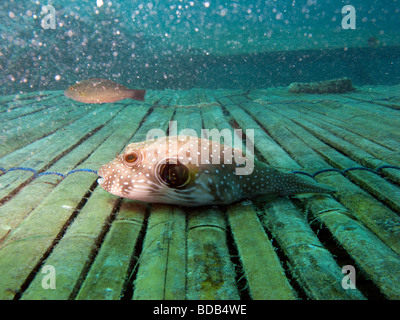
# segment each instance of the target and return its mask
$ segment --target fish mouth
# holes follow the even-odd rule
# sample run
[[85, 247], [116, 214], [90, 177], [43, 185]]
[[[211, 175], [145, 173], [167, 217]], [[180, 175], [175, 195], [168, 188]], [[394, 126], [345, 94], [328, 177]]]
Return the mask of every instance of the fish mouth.
[[102, 177], [101, 177], [97, 179], [98, 184], [101, 186], [102, 186], [102, 185], [105, 181], [106, 180]]
[[105, 178], [103, 176], [100, 172], [98, 172], [99, 178], [98, 177], [97, 182], [102, 188], [103, 183], [105, 182]]

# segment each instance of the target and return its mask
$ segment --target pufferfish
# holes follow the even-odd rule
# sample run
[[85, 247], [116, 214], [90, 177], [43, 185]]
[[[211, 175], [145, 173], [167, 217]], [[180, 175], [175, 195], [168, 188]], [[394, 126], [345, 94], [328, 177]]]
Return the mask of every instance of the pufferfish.
[[[260, 196], [288, 196], [303, 193], [330, 193], [334, 192], [333, 188], [319, 184], [309, 177], [302, 177], [293, 173], [286, 173], [244, 155], [240, 149], [234, 148], [206, 139], [190, 136], [179, 135], [160, 138], [129, 144], [120, 155], [110, 162], [102, 166], [98, 172], [99, 177], [98, 182], [101, 187], [112, 194], [121, 197], [151, 203], [164, 203], [192, 207], [206, 205], [225, 205], [241, 200], [254, 198]], [[238, 175], [238, 169], [243, 169]]]

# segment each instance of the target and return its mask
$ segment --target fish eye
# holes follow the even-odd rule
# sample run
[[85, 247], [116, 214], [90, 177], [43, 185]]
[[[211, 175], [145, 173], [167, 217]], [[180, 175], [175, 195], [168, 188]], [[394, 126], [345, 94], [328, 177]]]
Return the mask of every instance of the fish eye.
[[164, 164], [160, 167], [159, 176], [161, 182], [170, 187], [175, 188], [180, 188], [186, 185], [189, 181], [190, 176], [188, 167], [180, 163], [167, 162], [169, 163]]
[[123, 159], [126, 165], [130, 166], [134, 165], [138, 162], [139, 158], [139, 155], [135, 152], [129, 152], [123, 156]]

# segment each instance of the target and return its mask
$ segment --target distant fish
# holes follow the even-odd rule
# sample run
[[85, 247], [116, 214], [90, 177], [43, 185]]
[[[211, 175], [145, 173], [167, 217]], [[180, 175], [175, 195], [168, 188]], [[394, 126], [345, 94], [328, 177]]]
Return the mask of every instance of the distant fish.
[[145, 97], [146, 90], [142, 90], [130, 89], [124, 86], [112, 81], [104, 79], [95, 78], [82, 81], [70, 87], [64, 91], [65, 96], [74, 100], [85, 103], [109, 103], [119, 101], [125, 99], [131, 99], [135, 100], [144, 101]]
[[[244, 161], [250, 160], [241, 151], [206, 139], [182, 135], [173, 137], [167, 137], [129, 144], [122, 153], [109, 163], [102, 166], [98, 172], [99, 176], [98, 182], [101, 187], [112, 194], [122, 197], [152, 203], [165, 203], [192, 207], [195, 206], [229, 204], [243, 199], [256, 197], [261, 195], [261, 200], [276, 195], [284, 196], [302, 193], [330, 193], [334, 192], [331, 188], [319, 184], [310, 178], [301, 176], [291, 173], [284, 173], [257, 161], [254, 164], [253, 172], [248, 175], [237, 175], [235, 169], [239, 167], [244, 168]], [[224, 160], [217, 164], [213, 164], [213, 156]], [[196, 165], [193, 161], [194, 157], [200, 157]], [[234, 160], [241, 158], [240, 164]], [[225, 160], [224, 155], [228, 155]]]

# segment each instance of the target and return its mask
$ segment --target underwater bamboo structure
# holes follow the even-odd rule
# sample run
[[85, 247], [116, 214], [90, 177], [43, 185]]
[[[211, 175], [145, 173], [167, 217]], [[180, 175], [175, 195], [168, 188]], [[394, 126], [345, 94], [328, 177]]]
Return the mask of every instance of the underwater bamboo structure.
[[[250, 91], [205, 89], [148, 91], [145, 103], [129, 100], [99, 105], [84, 104], [69, 100], [59, 90], [0, 96], [0, 299], [379, 299], [400, 299], [400, 149], [400, 91], [398, 86], [363, 87], [349, 93], [316, 95], [290, 93], [284, 87]], [[127, 144], [144, 140], [148, 131], [155, 128], [166, 130], [171, 120], [177, 121], [178, 131], [188, 127], [200, 134], [202, 129], [253, 129], [256, 157], [274, 167], [315, 175], [316, 181], [334, 186], [337, 194], [292, 198], [284, 197], [261, 203], [246, 201], [227, 206], [190, 208], [165, 205], [139, 203], [111, 195], [98, 186], [96, 170], [121, 152]], [[356, 289], [343, 289], [344, 265], [353, 265], [357, 273]], [[54, 266], [57, 290], [43, 289], [46, 266]]]

